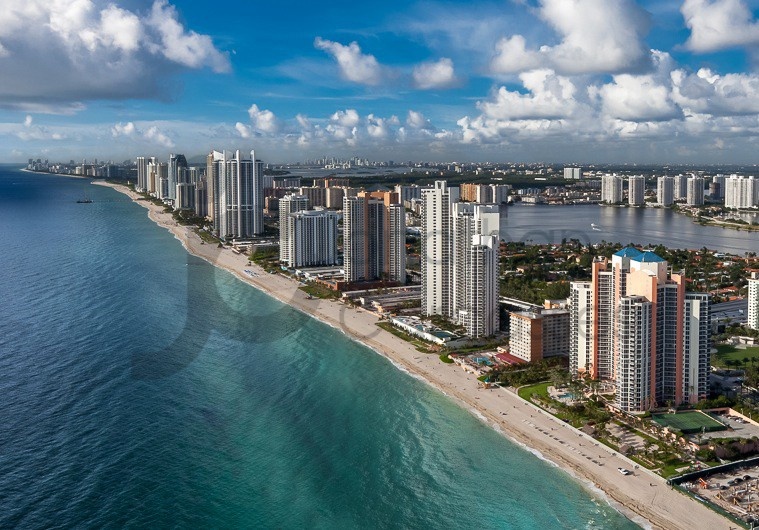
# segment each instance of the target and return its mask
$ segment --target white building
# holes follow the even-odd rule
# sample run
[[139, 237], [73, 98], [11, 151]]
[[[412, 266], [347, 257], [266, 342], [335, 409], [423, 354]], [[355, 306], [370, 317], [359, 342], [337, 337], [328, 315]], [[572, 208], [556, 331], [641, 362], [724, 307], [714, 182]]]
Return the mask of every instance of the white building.
[[175, 185], [175, 198], [174, 206], [176, 210], [195, 210], [195, 191], [196, 185], [192, 183], [179, 183]]
[[466, 330], [468, 336], [476, 338], [492, 336], [499, 331], [500, 321], [499, 290], [499, 241], [496, 235], [473, 235], [470, 246], [466, 253], [468, 265], [464, 306], [458, 308], [458, 321]]
[[290, 263], [290, 257], [293, 251], [293, 247], [294, 241], [289, 237], [291, 233], [287, 229], [288, 218], [290, 214], [308, 209], [308, 200], [306, 196], [291, 194], [279, 199], [280, 253], [280, 261]]
[[147, 161], [145, 157], [137, 157], [136, 161], [137, 173], [137, 177], [136, 190], [139, 192], [144, 192], [148, 189], [147, 179], [148, 181]]
[[748, 177], [732, 175], [724, 180], [724, 196], [726, 208], [743, 209], [755, 207], [759, 200], [759, 182], [752, 176]]
[[583, 178], [582, 168], [577, 167], [564, 167], [564, 179], [568, 179], [579, 180]]
[[750, 328], [757, 330], [759, 330], [759, 278], [754, 273], [754, 277], [748, 281], [748, 313], [747, 323]]
[[320, 266], [329, 266], [337, 264], [338, 213], [320, 209], [319, 210], [299, 211], [287, 216], [285, 229], [288, 233], [287, 237], [291, 244], [286, 263], [289, 268]]
[[614, 204], [621, 203], [623, 199], [623, 179], [616, 175], [603, 175], [601, 181], [601, 201], [608, 204]]
[[687, 179], [686, 205], [691, 206], [700, 206], [704, 204], [704, 197], [705, 181], [703, 177], [696, 176], [692, 176]]
[[451, 204], [458, 200], [458, 190], [454, 188], [448, 188], [446, 181], [435, 181], [434, 188], [422, 192], [421, 260], [422, 292], [421, 310], [423, 315], [441, 315], [452, 319], [451, 286], [452, 261], [451, 228]]
[[668, 207], [674, 203], [674, 179], [669, 176], [662, 176], [657, 178], [657, 201], [660, 206]]
[[681, 200], [685, 200], [687, 195], [687, 189], [688, 175], [681, 174], [674, 177], [674, 197], [675, 201]]
[[232, 155], [226, 152], [212, 152], [215, 167], [212, 174], [214, 181], [213, 189], [214, 211], [214, 230], [220, 238], [248, 238], [264, 233], [263, 216], [264, 201], [263, 192], [263, 163], [255, 158], [255, 152], [250, 150], [250, 158], [243, 158], [242, 152], [238, 150]]
[[634, 206], [641, 206], [645, 204], [645, 178], [641, 175], [636, 176], [630, 176], [628, 180], [628, 204]]

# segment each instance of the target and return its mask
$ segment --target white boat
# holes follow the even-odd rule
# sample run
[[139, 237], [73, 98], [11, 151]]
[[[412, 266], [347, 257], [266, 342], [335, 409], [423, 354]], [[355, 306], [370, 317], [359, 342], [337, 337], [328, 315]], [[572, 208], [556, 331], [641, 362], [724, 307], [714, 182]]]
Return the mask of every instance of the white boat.
[[601, 229], [597, 224], [593, 223], [591, 223], [591, 226], [592, 230], [599, 231], [601, 231]]

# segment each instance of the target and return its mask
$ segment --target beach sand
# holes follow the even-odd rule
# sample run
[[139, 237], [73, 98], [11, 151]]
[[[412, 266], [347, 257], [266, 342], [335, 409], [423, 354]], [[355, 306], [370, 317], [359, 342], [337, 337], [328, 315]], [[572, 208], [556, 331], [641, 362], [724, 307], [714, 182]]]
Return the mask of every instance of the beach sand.
[[[343, 331], [346, 335], [370, 347], [403, 369], [427, 382], [491, 425], [508, 438], [520, 444], [574, 476], [591, 489], [601, 490], [614, 507], [642, 526], [671, 529], [732, 528], [735, 524], [691, 498], [669, 487], [663, 478], [644, 468], [636, 469], [635, 463], [505, 389], [481, 389], [475, 377], [453, 364], [443, 364], [436, 355], [421, 353], [407, 342], [376, 326], [377, 315], [332, 300], [310, 299], [299, 289], [296, 281], [279, 274], [269, 274], [254, 264], [249, 265], [247, 257], [211, 244], [204, 244], [193, 228], [180, 225], [161, 207], [142, 199], [125, 186], [96, 181], [97, 185], [109, 186], [129, 196], [148, 210], [150, 219], [173, 233], [190, 253], [230, 272], [240, 279], [283, 302]], [[618, 472], [619, 466], [633, 471], [633, 475], [625, 476]], [[245, 270], [252, 271], [255, 275], [246, 274]]]

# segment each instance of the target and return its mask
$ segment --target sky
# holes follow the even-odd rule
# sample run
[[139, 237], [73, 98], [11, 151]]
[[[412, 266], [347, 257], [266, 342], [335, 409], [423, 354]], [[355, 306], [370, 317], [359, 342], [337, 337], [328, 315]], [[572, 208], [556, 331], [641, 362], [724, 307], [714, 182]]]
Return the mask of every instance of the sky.
[[352, 0], [269, 2], [226, 0], [184, 2], [164, 0], [3, 0], [0, 12], [0, 161], [15, 162], [38, 157], [59, 161], [99, 158], [112, 160], [183, 153], [190, 158], [215, 149], [255, 149], [257, 157], [272, 163], [294, 162], [323, 156], [360, 157], [374, 160], [483, 162], [756, 164], [759, 144], [759, 0], [644, 0], [358, 1]]

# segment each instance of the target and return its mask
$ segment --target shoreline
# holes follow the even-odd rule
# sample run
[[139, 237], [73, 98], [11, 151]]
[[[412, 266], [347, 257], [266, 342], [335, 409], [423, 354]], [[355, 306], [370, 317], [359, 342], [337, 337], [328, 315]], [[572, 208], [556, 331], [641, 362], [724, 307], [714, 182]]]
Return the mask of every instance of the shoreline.
[[[634, 475], [624, 476], [617, 471], [618, 466], [635, 470], [633, 462], [506, 389], [481, 389], [477, 379], [454, 365], [440, 363], [438, 356], [420, 353], [412, 345], [375, 325], [378, 319], [374, 314], [332, 300], [308, 299], [296, 281], [278, 274], [269, 274], [252, 262], [249, 266], [247, 257], [202, 241], [191, 226], [180, 225], [161, 207], [144, 200], [124, 186], [103, 181], [93, 181], [95, 185], [106, 186], [126, 195], [148, 210], [148, 217], [159, 226], [169, 230], [181, 243], [187, 252], [231, 273], [247, 284], [280, 301], [342, 332], [346, 337], [367, 347], [386, 358], [397, 368], [435, 388], [514, 443], [567, 473], [583, 485], [590, 494], [606, 501], [614, 508], [636, 524], [656, 528], [729, 528], [733, 523], [700, 503], [669, 487], [663, 478], [646, 469], [636, 469]], [[245, 274], [246, 268], [256, 275]]]

